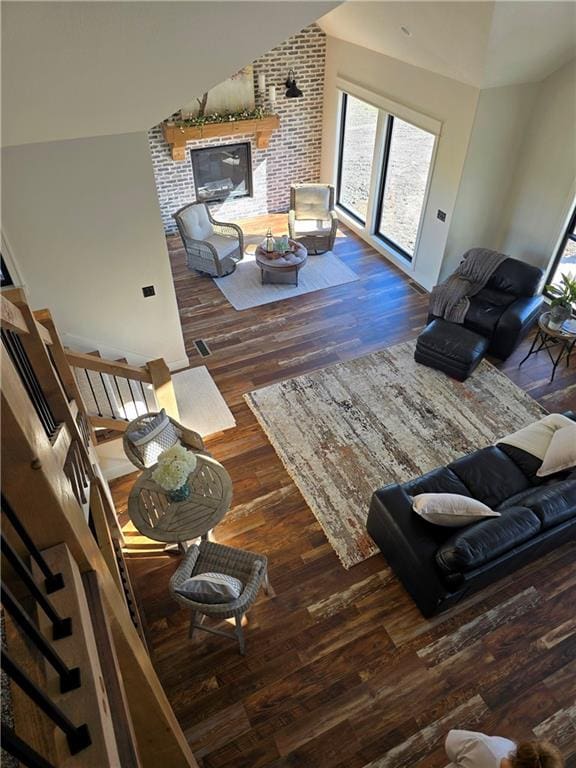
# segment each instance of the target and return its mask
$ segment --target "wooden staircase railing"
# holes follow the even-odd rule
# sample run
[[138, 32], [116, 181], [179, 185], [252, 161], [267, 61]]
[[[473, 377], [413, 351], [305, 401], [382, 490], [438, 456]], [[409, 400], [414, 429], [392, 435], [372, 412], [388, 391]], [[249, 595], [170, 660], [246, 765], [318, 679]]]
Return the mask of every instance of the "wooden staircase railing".
[[[2, 414], [2, 600], [6, 625], [7, 671], [13, 700], [14, 726], [3, 723], [3, 747], [12, 751], [23, 765], [80, 768], [119, 766], [150, 768], [160, 765], [198, 768], [152, 665], [122, 552], [122, 535], [110, 493], [99, 466], [93, 426], [66, 352], [48, 310], [32, 313], [21, 290], [0, 294], [2, 337], [0, 347]], [[171, 408], [171, 378], [164, 361], [153, 361], [142, 369], [153, 387], [159, 404]], [[37, 658], [29, 659], [32, 645]], [[103, 365], [92, 358], [89, 365]]]
[[124, 362], [110, 360], [94, 355], [64, 350], [64, 356], [68, 367], [76, 372], [76, 388], [81, 391], [84, 403], [93, 427], [123, 431], [132, 419], [147, 412], [162, 408], [175, 420], [179, 419], [178, 408], [170, 371], [165, 361], [161, 358], [151, 361], [143, 366], [135, 366]]

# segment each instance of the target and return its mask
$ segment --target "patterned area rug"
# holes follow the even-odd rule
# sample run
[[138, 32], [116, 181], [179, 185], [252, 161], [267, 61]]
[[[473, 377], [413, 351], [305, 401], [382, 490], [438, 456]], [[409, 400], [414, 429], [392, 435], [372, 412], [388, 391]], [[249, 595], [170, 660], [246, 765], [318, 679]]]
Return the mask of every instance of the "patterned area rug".
[[346, 568], [353, 566], [378, 551], [364, 528], [371, 496], [376, 488], [395, 482], [404, 482], [467, 453], [494, 443], [497, 439], [540, 418], [546, 412], [541, 406], [489, 363], [484, 360], [467, 382], [460, 383], [435, 370], [416, 363], [413, 358], [415, 342], [409, 342], [249, 393], [245, 398]]
[[214, 280], [214, 284], [218, 287], [235, 309], [242, 310], [293, 297], [358, 280], [358, 276], [336, 256], [331, 252], [310, 255], [305, 266], [299, 272], [298, 285], [280, 284], [262, 284], [260, 269], [256, 263], [254, 252], [247, 251], [243, 259], [232, 274]]

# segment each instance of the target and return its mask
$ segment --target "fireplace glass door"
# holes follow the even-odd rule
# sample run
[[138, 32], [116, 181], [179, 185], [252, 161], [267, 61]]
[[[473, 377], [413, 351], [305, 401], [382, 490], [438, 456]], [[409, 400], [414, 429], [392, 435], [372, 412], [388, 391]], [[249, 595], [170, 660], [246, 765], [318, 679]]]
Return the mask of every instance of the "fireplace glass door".
[[195, 183], [197, 200], [202, 202], [221, 201], [232, 198], [252, 196], [251, 150], [249, 142], [236, 144], [210, 147], [190, 151]]

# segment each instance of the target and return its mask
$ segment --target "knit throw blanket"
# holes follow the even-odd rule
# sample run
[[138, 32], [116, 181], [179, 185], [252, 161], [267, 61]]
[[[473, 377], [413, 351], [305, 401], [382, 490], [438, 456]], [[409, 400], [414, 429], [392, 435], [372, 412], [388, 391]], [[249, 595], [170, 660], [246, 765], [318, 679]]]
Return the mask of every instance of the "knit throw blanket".
[[432, 289], [430, 300], [429, 312], [448, 321], [460, 324], [464, 321], [470, 305], [469, 299], [480, 291], [503, 261], [508, 257], [504, 254], [489, 249], [479, 248], [473, 248], [466, 253], [456, 271], [443, 282]]

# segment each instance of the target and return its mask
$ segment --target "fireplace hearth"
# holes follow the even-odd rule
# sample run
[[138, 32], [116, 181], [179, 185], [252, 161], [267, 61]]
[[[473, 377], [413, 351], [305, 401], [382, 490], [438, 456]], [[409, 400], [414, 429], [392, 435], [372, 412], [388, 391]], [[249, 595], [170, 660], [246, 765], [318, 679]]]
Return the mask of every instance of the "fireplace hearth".
[[250, 142], [225, 145], [220, 145], [191, 150], [191, 157], [197, 200], [204, 202], [222, 201], [233, 198], [251, 197], [253, 193], [252, 188], [252, 171]]

